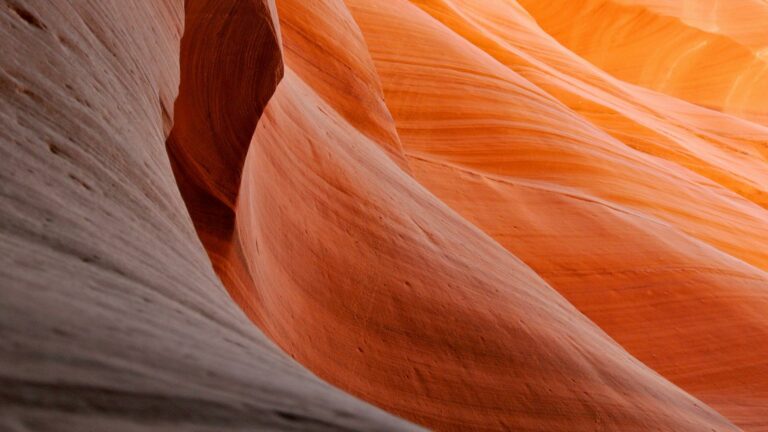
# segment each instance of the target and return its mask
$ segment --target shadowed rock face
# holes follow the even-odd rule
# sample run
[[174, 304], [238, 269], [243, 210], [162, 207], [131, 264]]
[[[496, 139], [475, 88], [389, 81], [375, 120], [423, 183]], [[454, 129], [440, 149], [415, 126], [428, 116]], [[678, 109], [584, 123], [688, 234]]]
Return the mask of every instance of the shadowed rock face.
[[220, 249], [232, 236], [234, 216], [233, 210], [243, 165], [255, 126], [283, 73], [283, 65], [278, 32], [269, 1], [263, 0], [245, 1], [187, 0], [185, 11], [185, 32], [181, 42], [181, 81], [175, 107], [174, 125], [167, 141], [168, 152], [178, 184], [200, 237], [213, 259], [224, 252]]
[[[0, 430], [419, 430], [411, 421], [436, 430], [768, 431], [768, 321], [768, 175], [766, 130], [758, 101], [763, 89], [754, 61], [767, 40], [758, 27], [737, 27], [734, 12], [719, 12], [718, 2], [671, 2], [644, 0], [584, 1], [576, 22], [564, 1], [559, 11], [530, 0], [190, 0], [62, 2], [7, 0], [0, 5], [3, 56], [0, 65], [0, 281]], [[684, 40], [655, 56], [649, 39], [634, 49], [618, 23], [635, 26], [650, 21], [656, 37]], [[711, 55], [688, 57], [683, 51], [693, 43], [745, 58], [722, 67]], [[736, 9], [757, 14], [764, 9], [752, 0], [739, 0]]]

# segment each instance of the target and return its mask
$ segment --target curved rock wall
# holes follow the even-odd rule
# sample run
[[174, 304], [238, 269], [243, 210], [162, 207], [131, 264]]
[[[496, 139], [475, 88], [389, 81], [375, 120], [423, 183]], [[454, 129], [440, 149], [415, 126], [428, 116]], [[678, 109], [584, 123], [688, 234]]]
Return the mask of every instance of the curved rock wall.
[[[0, 429], [9, 431], [112, 430], [369, 430], [418, 429], [324, 384], [278, 350], [237, 308], [214, 274], [183, 205], [163, 143], [170, 128], [179, 77], [179, 52], [184, 10], [181, 1], [49, 1], [4, 2], [0, 7], [3, 58], [0, 67], [0, 117], [4, 126], [0, 131], [0, 341]], [[205, 15], [215, 23], [219, 12]]]
[[768, 19], [768, 3], [756, 0], [723, 1], [717, 0], [678, 1], [654, 0], [589, 0], [541, 2], [534, 0], [519, 0], [526, 9], [547, 32], [574, 52], [606, 71], [621, 79], [672, 95], [705, 107], [734, 114], [768, 126], [768, 110], [764, 101], [768, 91], [768, 31], [764, 30]]
[[[545, 2], [502, 0], [117, 0], [65, 2], [6, 0], [0, 6], [3, 56], [0, 60], [0, 341], [0, 428], [11, 430], [419, 430], [412, 422], [437, 430], [768, 431], [768, 322], [768, 133], [761, 110], [764, 32], [755, 23], [766, 9], [756, 0], [737, 0], [730, 9], [716, 1], [608, 0]], [[739, 27], [737, 16], [752, 16]]]

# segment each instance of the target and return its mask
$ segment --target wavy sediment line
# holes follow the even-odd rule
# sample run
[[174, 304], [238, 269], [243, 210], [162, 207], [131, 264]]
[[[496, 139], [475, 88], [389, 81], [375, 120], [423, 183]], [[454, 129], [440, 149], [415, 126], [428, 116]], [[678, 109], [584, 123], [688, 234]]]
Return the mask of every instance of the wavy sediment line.
[[[768, 354], [759, 348], [768, 335], [768, 301], [765, 246], [768, 236], [768, 212], [744, 198], [758, 199], [764, 192], [765, 159], [754, 146], [724, 145], [723, 137], [760, 133], [760, 126], [622, 83], [589, 66], [545, 35], [514, 2], [429, 0], [414, 1], [430, 18], [403, 20], [405, 6], [388, 8], [361, 0], [349, 2], [370, 47], [414, 177], [446, 203], [526, 263], [636, 357], [749, 430], [764, 430], [768, 413], [754, 402], [768, 399]], [[754, 194], [733, 181], [751, 175]], [[671, 132], [683, 126], [698, 132], [693, 138]], [[640, 124], [662, 137], [644, 137]], [[665, 152], [651, 151], [647, 144], [665, 148]], [[531, 183], [548, 186], [537, 190], [525, 186]], [[403, 40], [420, 40], [421, 44], [399, 44]], [[690, 159], [703, 155], [707, 163]], [[578, 191], [581, 201], [566, 191]], [[730, 366], [743, 365], [737, 373]]]
[[768, 126], [768, 113], [764, 101], [768, 91], [768, 62], [763, 53], [768, 45], [765, 23], [768, 18], [768, 6], [751, 1], [721, 2], [717, 0], [704, 0], [696, 2], [661, 2], [654, 0], [589, 0], [542, 2], [519, 0], [545, 31], [571, 50], [617, 78], [668, 94], [706, 107], [737, 115]]
[[[230, 254], [216, 266], [226, 285], [250, 317], [288, 353], [326, 380], [374, 404], [427, 426], [443, 430], [555, 429], [592, 430], [596, 427], [675, 430], [705, 428], [737, 430], [726, 420], [636, 361], [547, 285], [530, 268], [438, 201], [410, 176], [389, 111], [383, 102], [380, 85], [361, 33], [342, 1], [328, 0], [312, 3], [284, 0], [278, 1], [287, 71], [259, 122], [247, 155], [235, 209], [236, 234], [229, 246]], [[311, 35], [334, 34], [342, 43], [313, 44]], [[367, 101], [368, 115], [349, 109], [350, 101]], [[422, 13], [414, 7], [399, 10], [403, 19]], [[334, 70], [345, 70], [347, 75], [326, 74]]]
[[174, 126], [167, 140], [166, 146], [180, 190], [200, 236], [215, 264], [232, 237], [234, 225], [234, 210], [243, 166], [253, 132], [262, 112], [283, 74], [283, 66], [278, 24], [273, 16], [271, 1], [264, 0], [246, 1], [188, 0], [186, 4], [185, 33], [181, 41], [181, 76], [178, 97], [175, 104]]
[[[283, 354], [238, 309], [214, 274], [181, 198], [164, 144], [174, 116], [173, 101], [179, 85], [179, 46], [184, 23], [184, 3], [180, 0], [137, 1], [105, 0], [62, 2], [13, 0], [0, 3], [0, 45], [4, 54], [0, 59], [0, 255], [0, 427], [3, 431], [120, 430], [197, 430], [201, 431], [254, 430], [417, 430], [421, 429], [360, 401], [323, 382]], [[221, 15], [206, 14], [212, 23], [199, 22], [187, 30], [227, 29]], [[198, 34], [192, 38], [214, 40], [216, 35]], [[219, 176], [215, 186], [226, 185], [227, 176]], [[237, 39], [241, 45], [247, 45], [248, 32]], [[253, 71], [238, 71], [240, 75], [254, 76]], [[189, 1], [190, 10], [203, 2]], [[198, 57], [199, 65], [211, 60]]]
[[[0, 219], [0, 429], [17, 430], [422, 430], [410, 421], [436, 430], [597, 431], [761, 431], [768, 427], [767, 325], [768, 301], [765, 139], [768, 129], [730, 114], [748, 106], [742, 90], [716, 113], [662, 93], [621, 82], [559, 44], [514, 0], [158, 0], [154, 2], [6, 0], [0, 9], [0, 65]], [[614, 0], [611, 7], [636, 1], [692, 24], [683, 31], [694, 43], [713, 22], [730, 23], [712, 37], [759, 47], [760, 31], [735, 29], [726, 12], [706, 19], [668, 8], [661, 0]], [[721, 75], [707, 77], [706, 95], [718, 103]], [[662, 17], [667, 31], [681, 28], [676, 19]]]

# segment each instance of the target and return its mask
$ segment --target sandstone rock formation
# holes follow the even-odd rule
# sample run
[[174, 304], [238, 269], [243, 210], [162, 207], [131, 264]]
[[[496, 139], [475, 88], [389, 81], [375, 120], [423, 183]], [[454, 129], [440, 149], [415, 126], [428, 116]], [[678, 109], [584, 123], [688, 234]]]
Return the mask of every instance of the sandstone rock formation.
[[758, 24], [768, 8], [756, 0], [740, 0], [730, 9], [716, 1], [594, 0], [540, 2], [529, 0], [197, 0], [56, 2], [8, 0], [0, 8], [3, 36], [0, 165], [0, 366], [0, 427], [10, 430], [262, 430], [419, 430], [419, 425], [438, 430], [768, 431], [768, 123], [763, 100], [768, 99], [765, 50], [768, 30]]
[[[215, 276], [195, 232], [176, 185], [164, 144], [170, 125], [179, 78], [179, 42], [183, 28], [183, 2], [104, 0], [65, 2], [43, 0], [2, 3], [1, 119], [0, 193], [0, 429], [9, 431], [114, 430], [418, 430], [325, 384], [280, 352], [237, 308]], [[223, 16], [220, 10], [206, 14], [212, 23]], [[242, 34], [237, 42], [248, 43], [250, 35]], [[259, 20], [269, 19], [262, 9]]]
[[[371, 43], [372, 56], [388, 60], [379, 62], [387, 97], [415, 176], [446, 202], [528, 264], [638, 358], [742, 425], [762, 430], [768, 427], [768, 386], [764, 345], [754, 341], [768, 340], [768, 329], [763, 317], [768, 309], [766, 262], [768, 217], [765, 201], [768, 137], [763, 127], [622, 83], [578, 60], [540, 31], [522, 9], [512, 7], [506, 2], [466, 1], [460, 5], [449, 2], [417, 2], [421, 8], [505, 65], [469, 66], [471, 58], [441, 74], [431, 64], [428, 81], [414, 59], [429, 55], [424, 51], [397, 49], [404, 59], [395, 63], [386, 45]], [[462, 112], [446, 119], [442, 107], [462, 104]], [[482, 71], [479, 76], [465, 75], [458, 86], [454, 70]], [[488, 93], [488, 75], [495, 77], [502, 91]], [[476, 120], [471, 127], [454, 126], [468, 117]], [[531, 95], [531, 83], [550, 94]], [[744, 371], [734, 374], [733, 364], [744, 364]], [[569, 108], [546, 100], [554, 95]], [[590, 122], [572, 119], [576, 113]]]
[[768, 3], [761, 0], [722, 1], [716, 0], [560, 0], [553, 1], [520, 0], [520, 4], [533, 16], [541, 27], [566, 47], [618, 78], [663, 92], [709, 108], [734, 114], [768, 125], [768, 107], [764, 101], [768, 89]]

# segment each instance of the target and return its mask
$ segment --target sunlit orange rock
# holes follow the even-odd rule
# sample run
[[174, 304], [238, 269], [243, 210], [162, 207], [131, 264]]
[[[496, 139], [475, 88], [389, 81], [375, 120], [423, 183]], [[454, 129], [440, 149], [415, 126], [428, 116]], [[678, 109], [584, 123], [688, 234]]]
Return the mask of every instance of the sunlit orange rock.
[[768, 106], [765, 102], [768, 92], [768, 3], [761, 0], [560, 0], [556, 1], [518, 0], [541, 27], [565, 46], [602, 69], [621, 79], [672, 95], [706, 107], [732, 113], [768, 126]]
[[0, 10], [4, 36], [1, 69], [0, 187], [0, 430], [184, 430], [416, 430], [615, 431], [768, 431], [768, 132], [765, 3], [760, 1], [566, 0], [165, 0], [145, 3], [85, 0], [68, 4], [10, 0]]
[[[383, 67], [375, 68], [368, 51], [394, 65], [402, 58], [408, 67], [423, 61], [431, 71], [418, 76], [418, 92], [433, 89], [442, 97], [455, 85], [465, 91], [463, 104], [431, 104], [427, 98], [417, 98], [405, 106], [419, 110], [408, 117], [428, 116], [432, 125], [445, 126], [451, 120], [438, 110], [450, 107], [458, 120], [473, 121], [472, 106], [502, 113], [510, 108], [473, 100], [473, 92], [496, 84], [487, 80], [496, 67], [537, 99], [546, 112], [586, 138], [597, 137], [595, 151], [607, 153], [616, 140], [568, 111], [543, 92], [408, 2], [350, 1], [351, 14], [341, 1], [306, 2], [278, 1], [287, 73], [264, 113], [250, 146], [236, 207], [236, 231], [228, 260], [217, 265], [235, 298], [258, 325], [295, 358], [326, 379], [363, 398], [424, 425], [441, 429], [549, 429], [592, 430], [598, 425], [616, 429], [649, 427], [670, 430], [707, 427], [728, 429], [727, 422], [638, 363], [570, 306], [522, 262], [465, 222], [429, 194], [410, 175], [409, 163], [421, 163], [417, 157], [406, 163], [396, 128], [406, 136], [397, 120], [400, 107], [397, 97], [385, 99], [396, 116], [392, 119], [381, 92], [377, 69], [387, 91], [390, 76], [407, 91], [407, 68], [390, 75]], [[482, 77], [475, 83], [445, 78], [435, 56]], [[653, 164], [649, 157], [626, 158], [624, 166]], [[390, 58], [380, 53], [378, 41], [391, 41]], [[427, 138], [427, 145], [441, 148], [439, 135]], [[497, 91], [511, 103], [516, 91]], [[428, 133], [433, 129], [425, 123], [415, 129]], [[475, 142], [466, 150], [486, 151]], [[486, 153], [490, 159], [507, 153]], [[469, 131], [479, 126], [468, 122]]]
[[[759, 431], [768, 426], [768, 353], [759, 341], [768, 340], [768, 273], [768, 214], [765, 207], [767, 131], [761, 126], [619, 82], [574, 56], [538, 29], [523, 9], [508, 2], [468, 1], [459, 4], [447, 1], [417, 1], [418, 6], [445, 27], [422, 17], [411, 26], [404, 25], [404, 9], [375, 7], [364, 1], [351, 2], [377, 64], [387, 98], [414, 176], [460, 213], [523, 260], [632, 353], [664, 375], [745, 426]], [[423, 43], [400, 45], [398, 40], [419, 40]]]

